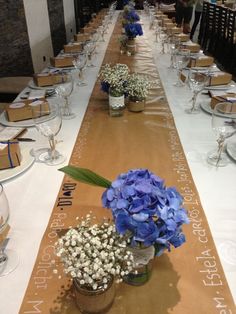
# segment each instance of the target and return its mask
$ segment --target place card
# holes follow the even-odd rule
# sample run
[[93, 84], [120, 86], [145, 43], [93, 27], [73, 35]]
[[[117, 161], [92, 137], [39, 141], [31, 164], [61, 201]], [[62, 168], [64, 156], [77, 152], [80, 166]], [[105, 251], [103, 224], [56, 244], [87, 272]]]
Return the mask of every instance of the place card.
[[191, 58], [190, 62], [189, 67], [206, 67], [211, 66], [214, 62], [214, 58], [209, 56], [201, 55], [203, 56], [195, 57], [191, 57]]
[[61, 74], [59, 73], [52, 73], [48, 72], [50, 73], [34, 74], [34, 77], [33, 77], [35, 85], [40, 87], [49, 86], [50, 86], [61, 83], [63, 82], [63, 78]]

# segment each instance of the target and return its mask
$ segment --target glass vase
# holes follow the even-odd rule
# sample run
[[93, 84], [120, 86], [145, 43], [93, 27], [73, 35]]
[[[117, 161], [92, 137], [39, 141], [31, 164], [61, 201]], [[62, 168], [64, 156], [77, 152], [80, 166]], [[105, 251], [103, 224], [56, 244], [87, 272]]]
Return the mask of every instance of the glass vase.
[[133, 253], [134, 257], [134, 261], [136, 266], [133, 271], [128, 274], [128, 275], [124, 277], [124, 282], [131, 285], [139, 286], [144, 284], [149, 281], [152, 272], [153, 266], [153, 262], [155, 251], [154, 246], [151, 246], [147, 247], [132, 247], [128, 249]]
[[128, 39], [127, 41], [126, 48], [128, 57], [129, 56], [131, 56], [135, 54], [136, 52], [136, 46], [135, 39]]
[[104, 313], [108, 311], [112, 305], [113, 302], [115, 297], [115, 283], [113, 279], [112, 279], [108, 282], [108, 286], [107, 289], [89, 290], [86, 289], [80, 286], [79, 281], [75, 278], [73, 281], [74, 290], [77, 307], [78, 307], [81, 313], [88, 314], [95, 314]]
[[144, 110], [145, 106], [145, 100], [139, 100], [138, 98], [130, 97], [129, 96], [128, 104], [127, 106], [129, 111], [134, 112], [142, 112]]
[[110, 89], [109, 94], [109, 112], [110, 116], [115, 117], [122, 116], [125, 108], [124, 94], [120, 95], [116, 94], [113, 90]]

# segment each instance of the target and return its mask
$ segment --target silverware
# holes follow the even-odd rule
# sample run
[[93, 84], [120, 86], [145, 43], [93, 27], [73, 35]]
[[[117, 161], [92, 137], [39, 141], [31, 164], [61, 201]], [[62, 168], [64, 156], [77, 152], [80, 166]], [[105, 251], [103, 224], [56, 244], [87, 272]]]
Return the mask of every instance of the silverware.
[[18, 140], [20, 142], [34, 142], [37, 140], [30, 138], [22, 138], [20, 137], [15, 139]]

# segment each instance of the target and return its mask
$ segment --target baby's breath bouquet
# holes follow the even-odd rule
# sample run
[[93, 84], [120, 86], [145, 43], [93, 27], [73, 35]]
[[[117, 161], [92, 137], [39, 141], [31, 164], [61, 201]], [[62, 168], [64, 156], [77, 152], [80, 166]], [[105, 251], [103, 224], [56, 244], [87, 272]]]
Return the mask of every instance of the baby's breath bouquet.
[[129, 71], [129, 69], [127, 65], [118, 63], [113, 66], [109, 64], [105, 64], [102, 68], [99, 75], [99, 78], [101, 82], [101, 87], [104, 92], [108, 93], [112, 93], [112, 96], [120, 96], [124, 94], [124, 89], [125, 83], [128, 77]]
[[126, 94], [132, 99], [135, 100], [145, 100], [147, 96], [148, 92], [148, 91], [151, 87], [151, 83], [146, 76], [136, 73], [134, 73], [129, 75], [126, 84], [125, 90]]
[[70, 228], [65, 235], [60, 238], [56, 244], [56, 251], [63, 263], [65, 273], [70, 274], [73, 279], [83, 288], [91, 291], [106, 290], [111, 280], [116, 279], [117, 283], [132, 270], [134, 266], [133, 256], [131, 252], [127, 250], [128, 240], [124, 236], [117, 233], [116, 230], [115, 224], [108, 221], [98, 224], [94, 223], [91, 214], [88, 214], [85, 218], [80, 221], [76, 228]]

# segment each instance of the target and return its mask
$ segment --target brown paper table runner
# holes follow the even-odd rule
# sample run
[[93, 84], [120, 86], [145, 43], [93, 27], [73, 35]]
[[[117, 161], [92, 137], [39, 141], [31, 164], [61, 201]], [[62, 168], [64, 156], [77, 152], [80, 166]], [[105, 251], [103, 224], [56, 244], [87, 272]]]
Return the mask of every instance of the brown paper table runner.
[[[157, 314], [173, 313], [177, 314], [228, 313], [234, 313], [235, 309], [234, 303], [222, 269], [198, 194], [193, 182], [170, 110], [162, 86], [157, 86], [151, 90], [145, 111], [141, 113], [133, 113], [126, 111], [124, 116], [116, 118], [108, 116], [108, 100], [106, 95], [100, 91], [100, 84], [97, 82], [92, 93], [87, 111], [72, 154], [70, 164], [88, 168], [112, 180], [119, 174], [133, 168], [147, 168], [164, 179], [167, 186], [175, 186], [184, 198], [185, 206], [188, 210], [191, 223], [183, 228], [188, 241], [180, 247], [155, 259], [155, 264], [151, 280], [143, 286], [135, 287], [123, 283], [118, 286], [115, 301], [108, 313], [115, 314], [127, 313], [144, 314]], [[70, 279], [62, 275], [61, 280], [53, 272], [55, 266], [50, 262], [55, 259], [54, 252], [54, 244], [60, 231], [76, 224], [75, 218], [85, 214], [91, 210], [99, 217], [110, 215], [110, 211], [101, 207], [101, 200], [102, 188], [94, 187], [76, 182], [66, 176], [59, 193], [47, 228], [42, 240], [38, 255], [21, 308], [20, 313], [79, 313], [74, 302]], [[138, 51], [134, 57], [120, 55], [117, 37], [120, 36], [120, 26], [117, 22], [104, 59], [104, 63], [127, 63], [132, 70], [148, 74], [155, 78], [159, 78], [145, 36], [137, 39]], [[156, 98], [163, 94], [163, 99]]]

